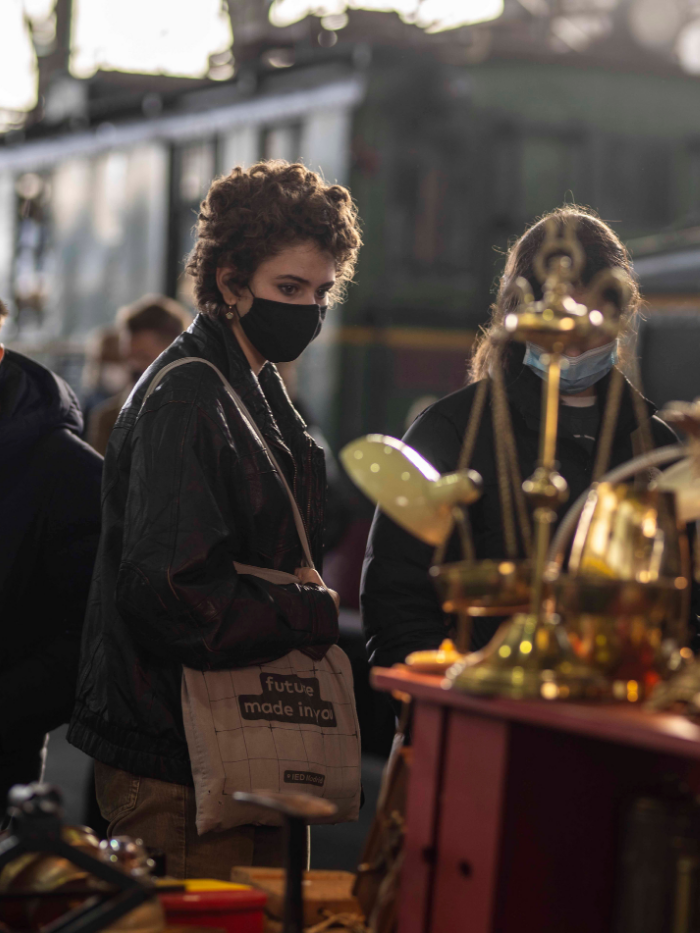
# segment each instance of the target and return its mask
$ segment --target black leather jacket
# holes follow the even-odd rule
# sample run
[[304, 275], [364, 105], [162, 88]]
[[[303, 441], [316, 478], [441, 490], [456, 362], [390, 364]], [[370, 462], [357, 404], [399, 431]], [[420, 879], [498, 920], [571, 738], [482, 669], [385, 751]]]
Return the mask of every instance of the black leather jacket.
[[[436, 591], [428, 574], [434, 549], [402, 529], [378, 510], [371, 529], [363, 571], [361, 601], [364, 628], [371, 663], [386, 666], [402, 662], [411, 651], [437, 648], [455, 618], [443, 614]], [[443, 474], [456, 469], [477, 385], [472, 384], [440, 400], [419, 416], [403, 438]], [[469, 511], [477, 559], [503, 559], [505, 551], [490, 409], [488, 405], [482, 418], [471, 465], [483, 478], [483, 494]], [[531, 476], [539, 457], [542, 380], [527, 367], [520, 365], [510, 379], [507, 388], [521, 476]], [[560, 425], [556, 447], [560, 471], [569, 485], [569, 505], [591, 484], [596, 449], [589, 453]], [[610, 458], [610, 469], [641, 452], [631, 392], [635, 391], [627, 382], [623, 395]], [[472, 623], [472, 649], [480, 649], [491, 639], [502, 619], [478, 618]], [[646, 402], [656, 447], [678, 442], [675, 433], [654, 414], [654, 406]], [[610, 375], [597, 384], [600, 411], [604, 411]], [[446, 560], [461, 559], [457, 538], [454, 534]], [[566, 512], [566, 506], [559, 510], [560, 520]]]
[[146, 390], [158, 370], [178, 357], [203, 357], [216, 365], [236, 389], [264, 435], [295, 494], [305, 520], [316, 567], [321, 568], [325, 485], [324, 457], [291, 404], [275, 367], [266, 363], [256, 380], [230, 328], [201, 314], [142, 377], [119, 415], [106, 452], [102, 500], [103, 527], [86, 617], [76, 704], [68, 735], [69, 741], [97, 760], [136, 774], [187, 785], [192, 779], [181, 714], [180, 689], [182, 664], [200, 670], [226, 669], [271, 660], [297, 647], [319, 657], [338, 639], [337, 611], [329, 593], [318, 585], [276, 585], [235, 572], [233, 561], [291, 572], [302, 563], [302, 552], [285, 489], [260, 441], [229, 398], [217, 374], [205, 364], [190, 363], [167, 374], [140, 411]]

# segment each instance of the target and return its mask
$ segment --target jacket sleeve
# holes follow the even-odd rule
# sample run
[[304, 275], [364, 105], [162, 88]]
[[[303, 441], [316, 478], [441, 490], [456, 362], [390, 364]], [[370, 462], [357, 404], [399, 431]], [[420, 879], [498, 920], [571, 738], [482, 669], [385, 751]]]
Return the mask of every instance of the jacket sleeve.
[[[363, 569], [360, 598], [363, 624], [371, 664], [386, 666], [402, 662], [411, 651], [437, 648], [447, 634], [451, 619], [443, 613], [437, 593], [428, 575], [434, 548], [410, 534], [377, 509], [370, 533]], [[458, 460], [461, 440], [452, 423], [439, 413], [429, 409], [412, 424], [404, 440], [443, 473], [453, 470]]]
[[52, 464], [50, 474], [52, 480], [42, 507], [45, 511], [41, 532], [41, 548], [38, 553], [35, 573], [37, 585], [48, 590], [53, 596], [54, 616], [51, 626], [55, 634], [48, 640], [40, 639], [34, 652], [17, 665], [0, 675], [0, 702], [3, 712], [0, 722], [0, 745], [6, 753], [22, 745], [29, 733], [45, 733], [68, 721], [72, 712], [80, 651], [81, 632], [100, 532], [100, 489], [103, 459], [84, 443], [71, 435], [68, 439], [62, 437], [60, 450], [49, 447], [41, 452]]
[[248, 455], [232, 448], [234, 441], [224, 422], [192, 403], [172, 401], [142, 415], [134, 431], [121, 563], [116, 586], [116, 606], [136, 641], [155, 655], [201, 670], [226, 669], [275, 659], [296, 648], [309, 651], [338, 641], [337, 608], [327, 590], [317, 585], [273, 585], [255, 577], [237, 574], [232, 563], [241, 543], [236, 518], [236, 483], [245, 483], [248, 474], [258, 469]]

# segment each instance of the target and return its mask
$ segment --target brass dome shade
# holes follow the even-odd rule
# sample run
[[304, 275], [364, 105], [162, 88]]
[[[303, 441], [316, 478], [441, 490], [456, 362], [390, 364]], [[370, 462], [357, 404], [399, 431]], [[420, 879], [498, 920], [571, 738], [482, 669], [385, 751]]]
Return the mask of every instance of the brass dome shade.
[[648, 488], [638, 489], [629, 484], [601, 482], [590, 491], [577, 528], [569, 562], [569, 572], [558, 577], [553, 584], [558, 610], [563, 615], [578, 656], [593, 664], [611, 679], [613, 695], [621, 699], [642, 700], [659, 681], [663, 673], [662, 642], [669, 637], [679, 640], [678, 624], [688, 611], [687, 544], [684, 532], [676, 520], [673, 496]]

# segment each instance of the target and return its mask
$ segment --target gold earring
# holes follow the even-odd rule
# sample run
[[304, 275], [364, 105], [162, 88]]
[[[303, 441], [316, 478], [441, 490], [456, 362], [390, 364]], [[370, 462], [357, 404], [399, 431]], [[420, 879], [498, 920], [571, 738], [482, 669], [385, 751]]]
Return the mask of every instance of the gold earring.
[[225, 315], [226, 318], [230, 320], [234, 318], [234, 314], [233, 307], [234, 306], [228, 305], [228, 310]]

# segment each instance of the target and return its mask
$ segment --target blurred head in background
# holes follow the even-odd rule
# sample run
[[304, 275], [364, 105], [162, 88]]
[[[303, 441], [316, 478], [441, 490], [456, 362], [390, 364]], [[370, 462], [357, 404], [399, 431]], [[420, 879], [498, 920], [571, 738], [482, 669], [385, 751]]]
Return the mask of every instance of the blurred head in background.
[[155, 360], [192, 322], [192, 317], [180, 303], [166, 296], [150, 294], [120, 309], [117, 315], [117, 324], [122, 334], [121, 345], [127, 371], [131, 382], [135, 383]]
[[123, 358], [119, 331], [114, 327], [104, 327], [96, 331], [91, 337], [86, 348], [86, 357], [83, 375], [83, 391], [89, 399], [95, 396], [109, 397], [121, 391], [127, 385], [128, 377]]

